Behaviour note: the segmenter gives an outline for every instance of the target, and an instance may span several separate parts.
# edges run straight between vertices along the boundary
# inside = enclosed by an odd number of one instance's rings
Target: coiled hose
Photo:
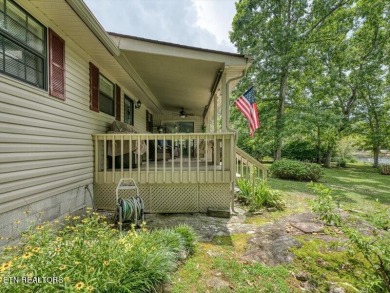
[[[117,212],[119,221],[125,222],[129,222],[129,221],[135,224],[135,225],[139,225],[139,221],[144,221],[144,203],[141,197],[140,196],[136,196],[134,197],[123,199],[119,199],[119,207],[122,211],[122,219],[119,219],[119,211]]]

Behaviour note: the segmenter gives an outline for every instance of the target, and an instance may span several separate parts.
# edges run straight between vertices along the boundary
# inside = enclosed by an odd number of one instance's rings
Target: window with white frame
[[[7,75],[11,76],[38,87],[46,89],[46,63],[47,59],[46,48],[46,28],[12,0],[0,0],[0,72]]]

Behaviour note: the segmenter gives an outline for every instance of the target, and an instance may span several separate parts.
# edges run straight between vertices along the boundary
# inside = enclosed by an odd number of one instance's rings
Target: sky
[[[83,0],[107,32],[108,31],[150,39],[203,48],[236,53],[236,49],[229,39],[229,33],[232,21],[235,14],[235,0]]]

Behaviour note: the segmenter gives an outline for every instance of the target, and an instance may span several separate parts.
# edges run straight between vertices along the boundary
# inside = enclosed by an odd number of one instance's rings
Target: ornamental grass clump
[[[261,180],[250,180],[245,178],[241,178],[237,180],[237,184],[240,191],[237,197],[238,200],[245,205],[248,205],[250,210],[253,211],[258,210],[264,207],[272,207],[282,211],[285,207],[285,203],[283,200],[283,196],[280,191],[271,189],[265,181]]]
[[[310,181],[317,182],[321,177],[323,173],[320,165],[314,163],[310,163],[290,160],[282,159],[284,160],[275,161],[269,169],[271,176],[276,178],[283,179],[299,181]]]
[[[133,228],[128,232],[121,233],[111,225],[100,214],[88,212],[88,216],[84,218],[76,217],[67,217],[64,226],[60,229],[54,228],[52,223],[44,223],[30,229],[21,236],[21,246],[5,246],[0,257],[0,276],[3,281],[1,292],[78,292],[143,292],[154,291],[157,286],[168,279],[171,272],[175,270],[179,262],[183,257],[194,251],[195,235],[192,229],[187,226],[182,226],[172,229],[149,231],[143,225],[141,230],[137,231]]]

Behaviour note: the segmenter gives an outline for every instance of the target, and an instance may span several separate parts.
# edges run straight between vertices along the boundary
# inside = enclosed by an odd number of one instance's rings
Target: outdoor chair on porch
[[[164,151],[165,153],[165,159],[168,160],[172,159],[172,154],[173,154],[172,150],[171,141],[169,140],[168,139],[165,143],[165,150],[164,148],[164,144],[163,140],[157,140],[157,153],[156,151],[157,157],[157,161],[160,161],[164,159]],[[151,161],[155,160],[155,151],[156,149],[154,140],[150,140],[152,141],[149,141],[149,160],[151,160]]]

